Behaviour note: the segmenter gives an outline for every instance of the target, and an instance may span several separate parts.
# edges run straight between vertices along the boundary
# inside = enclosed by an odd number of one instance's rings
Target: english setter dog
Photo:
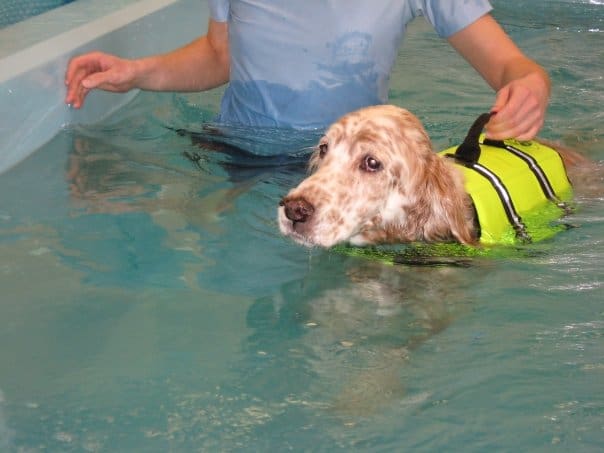
[[[299,243],[308,246],[330,247],[337,244],[367,245],[383,243],[436,242],[450,241],[470,245],[479,244],[479,233],[476,221],[476,212],[464,187],[464,176],[452,159],[447,159],[434,152],[429,138],[420,121],[407,110],[391,105],[381,105],[364,108],[345,115],[329,128],[311,157],[309,165],[310,175],[281,200],[278,210],[279,231]],[[570,150],[561,153],[567,168],[586,160],[577,154]]]

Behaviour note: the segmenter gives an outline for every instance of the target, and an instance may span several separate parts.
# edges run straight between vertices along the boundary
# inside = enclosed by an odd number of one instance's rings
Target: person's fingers
[[[123,66],[119,58],[99,52],[92,52],[92,53],[73,58],[68,65],[65,76],[65,82],[67,89],[65,98],[65,102],[75,108],[81,107],[87,94],[93,89],[99,88],[114,91],[121,91],[121,87],[123,76],[120,76],[120,65]]]
[[[81,57],[75,57],[70,60],[67,67],[65,75],[65,84],[70,85],[74,79],[76,73],[80,70],[81,66],[81,61],[84,59],[80,56]]]
[[[522,108],[517,113],[517,117],[510,119],[506,119],[502,120],[498,118],[499,114],[494,115],[487,125],[487,137],[491,139],[498,140],[513,138],[520,140],[529,140],[535,137],[535,136],[543,124],[543,117],[538,109],[527,109]]]
[[[67,92],[65,100],[66,103],[74,108],[79,109],[83,104],[84,100],[86,96],[90,90],[83,86],[82,83],[73,81],[67,88]]]
[[[99,89],[115,92],[125,92],[132,88],[134,74],[133,73],[133,63],[127,60],[124,60],[114,57],[110,59],[104,58],[99,61],[100,67],[95,71],[88,73],[81,81],[81,85],[88,90]]]
[[[522,141],[526,141],[534,139],[544,123],[543,119],[541,117],[534,120],[531,124],[527,124],[527,127],[525,131],[521,133],[515,135],[516,139]]]
[[[92,73],[96,71],[100,70],[99,53],[94,53],[72,58],[68,65],[65,76],[65,82],[67,91],[65,98],[66,103],[76,108],[80,108],[86,95],[88,90],[82,87],[82,80]]]
[[[495,101],[491,109],[491,112],[496,114],[500,112],[504,107],[507,103],[510,95],[510,90],[509,86],[506,86],[497,92]]]
[[[80,84],[78,86],[76,99],[74,100],[73,107],[77,109],[81,108],[83,104],[86,97],[90,90],[89,90],[85,88]]]
[[[501,90],[498,94],[492,109],[494,113],[486,127],[486,133],[488,138],[499,140],[510,138],[515,138],[525,140],[533,138],[543,124],[544,114],[537,99],[528,88],[522,85],[513,86],[509,85]]]
[[[68,85],[75,83],[79,83],[86,75],[96,71],[102,70],[102,66],[101,61],[103,54],[97,52],[76,57],[75,57],[69,62],[65,76],[65,84]]]
[[[499,136],[505,131],[509,129],[510,115],[509,103],[510,103],[512,96],[512,92],[510,86],[505,86],[498,92],[494,103],[491,109],[492,115],[486,126],[486,133],[489,138],[494,139],[500,139]]]
[[[506,138],[511,138],[505,134],[509,134],[511,129],[510,124],[505,118],[501,117],[499,113],[495,113],[491,118],[487,124],[485,130],[487,138],[498,140]]]
[[[85,89],[90,90],[96,88],[103,88],[107,89],[112,86],[111,73],[110,71],[105,71],[103,72],[97,72],[93,73],[82,79],[81,84]]]
[[[80,107],[83,101],[81,79],[85,76],[85,72],[81,71],[81,73],[73,76],[73,78],[68,82],[67,87],[67,91],[65,99],[66,103],[71,105],[76,108]]]

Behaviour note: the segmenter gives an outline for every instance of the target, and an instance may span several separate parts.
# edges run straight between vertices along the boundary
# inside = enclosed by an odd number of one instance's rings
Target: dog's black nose
[[[300,197],[301,198],[285,198],[281,200],[280,205],[284,207],[284,213],[288,219],[294,222],[305,222],[311,217],[314,212],[314,206],[305,199]]]

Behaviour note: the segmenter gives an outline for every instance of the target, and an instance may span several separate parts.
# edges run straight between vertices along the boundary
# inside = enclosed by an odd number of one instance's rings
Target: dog
[[[310,158],[309,167],[310,175],[281,199],[278,209],[278,224],[282,234],[303,245],[328,248],[341,243],[359,246],[394,243],[431,242],[455,242],[470,246],[501,241],[486,231],[492,200],[482,201],[486,207],[476,209],[482,202],[473,194],[469,194],[466,186],[478,149],[479,134],[488,120],[488,114],[475,123],[464,143],[471,153],[459,153],[436,153],[422,124],[411,112],[393,105],[379,105],[363,108],[346,115],[330,126]],[[547,142],[547,150],[555,147],[548,159],[558,160],[558,174],[554,178],[567,199],[570,195],[570,170],[585,165],[588,160],[575,151]],[[518,220],[518,225],[505,225],[514,231],[515,240],[531,241],[530,232],[524,231],[520,212],[506,213],[506,223]],[[550,199],[558,210],[557,218],[569,210],[566,202],[552,192]],[[537,183],[533,175],[530,187],[522,188],[517,204],[522,204],[529,194],[541,190],[532,186]],[[535,158],[529,157],[533,162],[519,162],[519,169],[506,170],[511,173],[534,171]],[[482,154],[486,158],[497,153],[488,148]],[[528,143],[541,151],[544,142]],[[497,148],[507,147],[507,142],[497,142]],[[510,192],[518,184],[512,182]],[[493,217],[504,215],[498,212]],[[523,143],[513,142],[520,147]]]

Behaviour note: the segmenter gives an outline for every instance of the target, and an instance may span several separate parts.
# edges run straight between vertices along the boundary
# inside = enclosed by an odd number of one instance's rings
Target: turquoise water
[[[221,92],[207,94],[182,96],[142,94],[131,105],[95,127],[72,127],[0,179],[0,451],[411,451],[600,451],[604,442],[604,200],[598,195],[579,196],[577,211],[567,220],[578,227],[505,258],[473,258],[469,267],[426,267],[392,266],[330,252],[304,249],[279,236],[275,210],[279,198],[305,175],[300,159],[254,158],[196,146],[172,128],[199,129],[199,121],[212,121]],[[497,16],[521,47],[550,70],[555,85],[544,137],[561,139],[602,164],[604,160],[604,7],[593,2],[501,0]],[[411,27],[392,80],[392,102],[409,108],[422,118],[438,149],[459,141],[476,115],[489,108],[493,96],[476,75],[421,22]],[[305,153],[315,136],[258,130],[247,139],[257,151]],[[248,131],[237,131],[233,144],[244,144]]]

